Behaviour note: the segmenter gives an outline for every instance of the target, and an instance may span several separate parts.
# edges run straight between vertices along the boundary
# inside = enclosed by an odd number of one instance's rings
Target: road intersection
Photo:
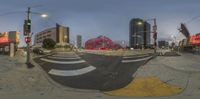
[[[137,55],[127,56],[112,56],[100,55],[78,52],[79,53],[71,52],[67,52],[63,53],[57,53],[52,55],[36,58],[33,60],[40,65],[43,69],[53,80],[62,85],[69,87],[81,89],[87,89],[104,91],[108,91],[118,89],[124,87],[128,84],[133,80],[133,75],[137,70],[140,66],[144,65],[147,61],[153,57],[152,54]]]

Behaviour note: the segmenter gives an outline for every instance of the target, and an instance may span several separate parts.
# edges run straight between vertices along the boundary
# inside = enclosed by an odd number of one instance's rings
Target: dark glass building
[[[129,33],[129,46],[132,48],[139,48],[146,47],[144,48],[150,47],[150,40],[151,34],[150,36],[151,31],[151,27],[149,23],[139,18],[134,18],[130,21],[129,30],[130,28]]]
[[[82,46],[82,36],[81,35],[77,35],[76,41],[77,45],[77,48],[81,48]]]

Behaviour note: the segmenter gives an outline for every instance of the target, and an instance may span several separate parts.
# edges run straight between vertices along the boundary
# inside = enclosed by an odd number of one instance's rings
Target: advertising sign
[[[15,31],[10,31],[12,32],[4,32],[0,33],[0,44],[3,43],[7,43],[12,42],[19,43],[19,33]]]
[[[0,33],[0,43],[4,43],[9,42],[8,37],[8,32],[2,32],[4,33]]]
[[[200,44],[200,34],[192,36],[191,35],[190,42],[192,44]]]

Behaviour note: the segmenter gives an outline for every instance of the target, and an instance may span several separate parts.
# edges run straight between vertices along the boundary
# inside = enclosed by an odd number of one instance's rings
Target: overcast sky
[[[178,38],[182,37],[177,29],[182,21],[186,24],[191,34],[200,33],[200,17],[198,18],[200,15],[200,0],[1,0],[0,7],[0,32],[9,31],[21,31],[21,42],[20,46],[24,44],[23,35],[22,31],[23,21],[26,15],[25,12],[28,6],[31,6],[33,12],[48,13],[49,17],[45,19],[41,18],[37,15],[32,15],[32,32],[36,33],[41,31],[46,28],[54,27],[56,22],[57,23],[70,27],[70,31],[71,41],[75,40],[75,36],[80,33],[83,37],[84,41],[90,38],[93,38],[102,35],[108,36],[114,40],[123,40],[128,41],[129,29],[129,21],[133,18],[144,18],[142,19],[156,18],[158,27],[158,35],[159,39],[166,39],[171,37],[171,35],[175,35]],[[154,22],[150,21],[148,22],[151,24]],[[197,17],[193,20],[191,20],[195,17]]]

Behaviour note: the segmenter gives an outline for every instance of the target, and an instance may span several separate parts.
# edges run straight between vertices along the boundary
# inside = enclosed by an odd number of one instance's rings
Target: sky
[[[129,23],[132,18],[141,18],[145,20],[153,18],[156,18],[157,22],[158,30],[158,40],[167,39],[172,39],[172,35],[176,37],[178,41],[183,38],[182,34],[177,30],[180,26],[180,23],[185,23],[188,28],[190,33],[193,34],[199,33],[200,31],[199,24],[200,26],[200,15],[199,11],[200,7],[200,0],[1,0],[0,7],[0,32],[11,31],[20,31],[20,46],[24,46],[23,28],[23,24],[26,14],[27,7],[31,7],[32,12],[44,13],[48,14],[48,18],[42,18],[36,14],[31,14],[32,26],[32,30],[33,34],[41,31],[47,28],[54,27],[56,23],[66,26],[70,27],[70,38],[71,42],[75,41],[78,34],[82,35],[83,41],[85,41],[91,38],[94,38],[100,35],[104,35],[110,38],[115,41],[120,41],[122,40],[128,42],[129,38]],[[153,24],[153,21],[149,21],[150,24]]]

